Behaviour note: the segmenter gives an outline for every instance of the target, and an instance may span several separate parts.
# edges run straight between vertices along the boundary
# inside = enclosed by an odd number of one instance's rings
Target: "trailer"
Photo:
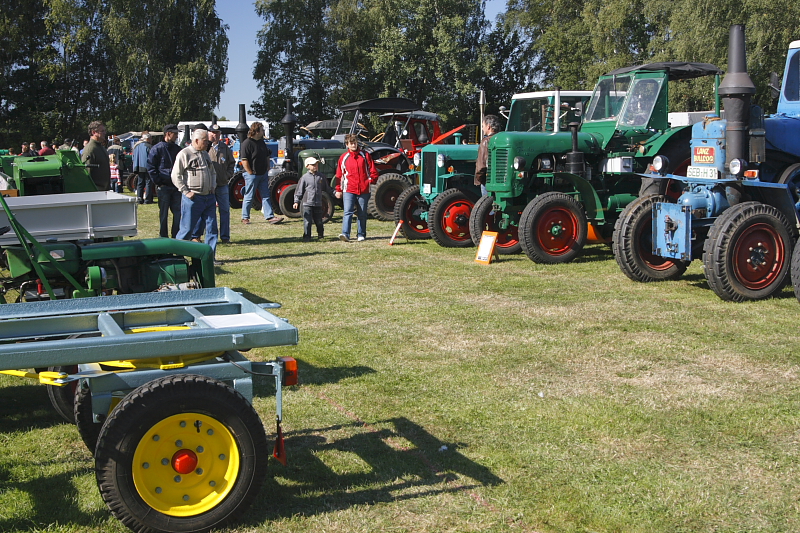
[[[75,420],[83,440],[94,452],[96,477],[101,496],[114,516],[133,531],[173,532],[204,531],[222,526],[244,513],[259,492],[268,464],[268,443],[263,424],[252,406],[254,378],[272,378],[275,387],[277,435],[272,456],[286,464],[281,424],[283,403],[282,386],[297,384],[297,363],[292,357],[281,357],[269,362],[250,361],[240,353],[251,348],[295,345],[298,341],[298,329],[268,311],[280,304],[254,304],[228,288],[210,288],[197,290],[118,295],[0,305],[0,368],[4,373],[37,378],[73,400]],[[126,360],[108,360],[121,353]],[[42,368],[48,371],[30,372],[29,368]]]

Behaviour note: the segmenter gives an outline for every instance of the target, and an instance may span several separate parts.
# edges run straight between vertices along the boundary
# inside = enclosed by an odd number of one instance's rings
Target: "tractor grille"
[[[436,159],[437,154],[433,152],[422,152],[422,184],[430,185],[433,188],[436,184],[436,174],[437,170]]]
[[[497,184],[505,184],[508,166],[508,149],[496,149],[488,159],[487,176],[487,180]]]

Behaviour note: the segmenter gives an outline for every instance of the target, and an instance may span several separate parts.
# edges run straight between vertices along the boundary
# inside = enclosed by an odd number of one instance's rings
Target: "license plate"
[[[691,178],[714,179],[718,179],[718,172],[716,168],[712,167],[705,167],[689,166],[687,169],[687,177]]]

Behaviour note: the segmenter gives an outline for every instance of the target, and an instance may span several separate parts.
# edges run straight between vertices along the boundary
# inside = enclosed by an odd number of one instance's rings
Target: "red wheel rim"
[[[634,245],[638,251],[638,254],[642,261],[653,271],[663,271],[668,270],[674,266],[675,262],[670,259],[657,256],[652,253],[652,217],[642,220],[636,232]]]
[[[422,214],[427,211],[422,204],[420,196],[415,196],[413,200],[408,201],[403,212],[403,222],[418,233],[425,234],[430,232],[428,225],[427,220],[422,218]]]
[[[745,229],[737,240],[733,252],[733,267],[736,278],[743,286],[750,290],[760,290],[774,283],[780,274],[786,261],[785,248],[785,243],[774,227],[766,223],[757,223]]]
[[[244,190],[246,183],[243,177],[240,177],[235,183],[233,189],[233,195],[239,202],[243,204],[244,200]],[[260,193],[256,189],[254,197],[255,200],[261,201]]]
[[[288,187],[297,183],[296,181],[290,180],[283,180],[277,184],[272,193],[275,201],[275,205],[278,205],[278,201],[283,193]]]
[[[396,203],[397,199],[402,192],[400,188],[389,187],[387,190],[383,191],[381,195],[376,197],[376,201],[377,205],[381,206],[383,210],[389,212],[393,211]]]
[[[455,241],[463,241],[471,239],[469,228],[469,218],[475,203],[468,200],[459,199],[445,206],[442,210],[439,219],[442,228],[449,238]]]
[[[500,222],[502,218],[500,211],[490,212],[486,216],[484,220],[484,230],[487,231],[497,232],[498,235],[494,245],[498,248],[511,248],[519,244],[518,230],[517,226],[510,225],[505,229],[500,229]]]
[[[538,219],[536,226],[536,235],[542,250],[550,255],[557,256],[563,255],[574,248],[580,231],[578,219],[572,211],[564,207],[556,206],[544,211]]]

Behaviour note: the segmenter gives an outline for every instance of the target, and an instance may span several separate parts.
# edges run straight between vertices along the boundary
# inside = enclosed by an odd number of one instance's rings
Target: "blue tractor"
[[[722,300],[741,301],[768,298],[784,287],[789,278],[793,249],[798,233],[798,210],[800,206],[800,146],[797,141],[800,127],[800,41],[793,42],[790,46],[776,115],[764,117],[760,107],[750,104],[755,87],[746,70],[744,26],[735,24],[730,30],[728,72],[717,90],[724,104],[724,116],[710,115],[692,127],[691,158],[685,177],[665,173],[670,164],[665,157],[655,157],[650,174],[645,174],[639,198],[628,205],[616,222],[612,245],[616,260],[624,273],[633,280],[643,282],[678,279],[693,259],[702,257],[705,276],[710,287]],[[795,258],[795,270],[800,274],[800,258]],[[677,186],[681,196],[667,194]]]

